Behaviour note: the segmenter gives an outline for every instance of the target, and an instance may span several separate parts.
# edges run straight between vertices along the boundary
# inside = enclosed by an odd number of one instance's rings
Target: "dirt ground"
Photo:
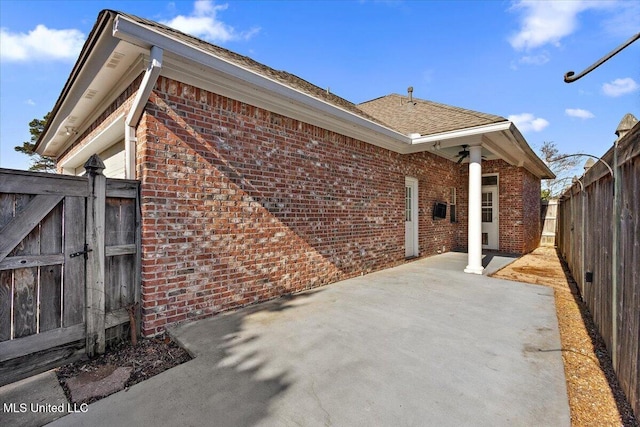
[[[566,380],[571,416],[572,426],[616,426],[635,427],[639,425],[613,371],[612,364],[603,341],[596,329],[587,307],[581,300],[578,289],[565,265],[560,259],[554,247],[540,247],[531,253],[522,257],[503,269],[495,273],[493,277],[552,287],[554,291],[556,310],[558,318]]]

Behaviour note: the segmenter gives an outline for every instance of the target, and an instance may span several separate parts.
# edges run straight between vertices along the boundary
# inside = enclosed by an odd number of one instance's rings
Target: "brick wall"
[[[458,182],[458,171],[450,167],[452,163],[428,153],[402,155],[168,79],[160,78],[139,128],[137,173],[142,182],[143,251],[142,260],[143,296],[143,331],[147,336],[161,331],[166,324],[202,316],[392,266],[404,262],[404,176],[418,177],[420,200],[420,256],[454,248],[457,224],[430,218],[434,201],[448,201],[450,187]]]
[[[149,336],[163,331],[168,324],[204,316],[404,263],[404,185],[406,175],[419,179],[419,257],[466,247],[468,180],[466,164],[458,165],[427,152],[402,155],[160,76],[137,130],[137,178],[142,182],[142,333]],[[507,252],[526,252],[534,248],[539,236],[539,181],[527,172],[500,161],[483,162],[483,173],[500,172],[501,250]],[[134,81],[62,157],[72,154],[129,107],[138,83]],[[451,188],[456,186],[458,222],[431,218],[434,202],[449,202]],[[524,203],[519,192],[525,191]]]
[[[542,230],[542,226],[540,214],[541,210],[541,181],[528,171],[523,170],[523,185],[522,194],[524,208],[523,209],[523,214],[525,227],[524,232],[524,244],[521,252],[526,253],[531,252],[539,246]]]
[[[512,166],[502,160],[482,161],[482,174],[499,174],[499,251],[507,253],[514,253],[521,254],[530,252],[538,246],[540,235],[540,180],[523,168]],[[458,246],[462,249],[466,249],[467,245],[468,177],[468,169],[464,167],[460,170],[462,187],[458,198],[461,212],[460,219],[466,225],[458,230]]]

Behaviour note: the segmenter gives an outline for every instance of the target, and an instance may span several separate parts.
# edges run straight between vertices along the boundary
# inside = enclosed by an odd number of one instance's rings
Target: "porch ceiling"
[[[501,159],[513,166],[523,167],[541,179],[551,179],[556,177],[544,163],[533,151],[514,124],[508,121],[455,131],[423,136],[413,135],[412,143],[407,152],[412,153],[424,151],[429,151],[439,156],[455,162],[459,160],[458,153],[468,146],[481,145],[483,160],[492,160]],[[460,163],[468,163],[467,157]]]

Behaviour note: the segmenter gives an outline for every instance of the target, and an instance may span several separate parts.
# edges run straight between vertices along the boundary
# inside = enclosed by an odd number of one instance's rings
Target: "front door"
[[[404,217],[405,221],[405,256],[408,258],[418,256],[419,252],[418,241],[418,179],[406,177],[405,182],[405,213]]]
[[[499,229],[498,206],[498,186],[482,186],[482,248],[486,249],[499,250]]]

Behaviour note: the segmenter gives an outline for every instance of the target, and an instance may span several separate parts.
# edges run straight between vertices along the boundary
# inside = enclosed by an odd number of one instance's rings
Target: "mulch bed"
[[[167,338],[161,337],[156,338],[142,339],[134,346],[129,342],[121,342],[107,349],[104,354],[89,360],[85,359],[58,368],[57,373],[58,379],[68,399],[71,403],[71,396],[65,381],[71,378],[90,375],[98,377],[103,376],[102,371],[111,370],[111,367],[132,367],[131,375],[125,384],[125,389],[150,378],[164,371],[191,360],[191,356],[174,342]],[[106,395],[91,398],[79,403],[92,403],[105,397]]]

